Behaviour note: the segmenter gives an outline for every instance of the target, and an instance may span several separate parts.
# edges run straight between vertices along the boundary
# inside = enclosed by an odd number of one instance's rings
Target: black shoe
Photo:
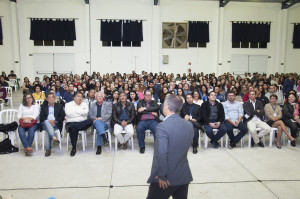
[[[73,148],[70,154],[71,157],[75,156],[76,152],[76,149]]]
[[[145,148],[140,148],[140,154],[144,154],[145,150]]]
[[[236,145],[235,143],[231,141],[228,147],[231,149],[232,149],[237,146]]]
[[[105,135],[105,134],[100,135],[102,136],[103,144],[104,146],[108,146],[109,144],[109,142]]]
[[[264,146],[264,144],[260,141],[258,144],[258,146],[263,148]]]
[[[101,146],[98,146],[97,148],[96,155],[100,155],[102,151]]]
[[[253,138],[251,138],[251,147],[254,147],[255,144]]]
[[[197,154],[198,152],[197,147],[193,147],[193,154]]]
[[[220,143],[216,142],[214,143],[213,144],[213,148],[218,149],[219,148],[219,144]]]
[[[47,157],[51,155],[51,150],[46,150],[45,155],[45,157]]]
[[[276,145],[277,148],[280,149],[281,149],[281,146],[280,145]]]
[[[291,146],[296,147],[296,142],[295,138],[292,142],[291,140]]]

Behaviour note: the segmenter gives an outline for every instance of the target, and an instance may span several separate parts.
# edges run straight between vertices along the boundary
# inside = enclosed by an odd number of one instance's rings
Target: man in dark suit
[[[193,153],[196,154],[197,154],[198,151],[197,151],[199,135],[199,130],[201,127],[200,120],[201,122],[201,116],[200,107],[198,104],[194,104],[193,102],[193,98],[192,94],[188,93],[186,96],[186,103],[184,103],[182,108],[181,111],[181,117],[190,122],[193,124],[194,133],[193,144]]]
[[[55,103],[55,96],[53,93],[49,93],[47,96],[46,100],[44,102],[41,107],[40,116],[40,124],[41,122],[43,128],[47,133],[49,135],[47,143],[46,148],[45,156],[47,157],[51,155],[51,141],[53,140],[54,143],[58,143],[60,142],[55,135],[55,130],[59,129],[61,133],[62,129],[63,123],[65,117],[65,113],[62,105],[58,103]]]
[[[222,104],[217,101],[216,100],[216,93],[213,91],[211,91],[208,96],[208,100],[204,102],[201,106],[201,119],[203,123],[206,130],[206,134],[211,140],[210,142],[214,148],[218,148],[219,146],[218,140],[222,138],[225,134],[227,131],[227,129],[223,122],[224,122],[225,118],[224,108],[223,108]],[[218,129],[217,133],[214,135],[213,129]]]
[[[260,147],[264,147],[264,145],[260,140],[260,138],[267,134],[271,132],[271,128],[265,121],[264,123],[263,116],[265,115],[264,108],[263,104],[260,101],[256,100],[256,91],[250,91],[249,93],[249,97],[250,99],[243,104],[244,113],[244,117],[243,121],[247,124],[248,129],[251,134],[252,138],[253,138],[251,146],[253,147],[255,142]],[[256,128],[260,128],[262,130],[257,134]]]
[[[149,189],[147,199],[167,199],[171,196],[175,199],[186,199],[188,194],[188,189],[189,183],[193,180],[192,177],[187,158],[187,153],[194,134],[193,131],[193,125],[189,122],[183,119],[178,115],[182,107],[182,99],[174,94],[171,94],[166,97],[164,104],[163,111],[166,117],[163,122],[157,125],[156,136],[151,174],[147,182],[151,183]]]

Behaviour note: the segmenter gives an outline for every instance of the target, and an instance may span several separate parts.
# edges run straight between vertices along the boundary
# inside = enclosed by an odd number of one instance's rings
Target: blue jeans
[[[141,148],[145,148],[145,142],[144,140],[145,136],[145,132],[148,128],[153,134],[155,140],[156,128],[157,124],[158,126],[158,122],[155,120],[140,120],[138,124],[136,129],[137,133],[137,136],[140,149]]]
[[[48,120],[44,120],[46,121],[42,122],[43,131],[44,129],[48,134],[48,139],[46,143],[46,150],[51,150],[51,143],[53,142],[51,142],[54,136],[55,136],[55,132],[58,128],[57,124],[56,123],[53,127],[51,124]]]
[[[241,121],[237,127],[234,127],[230,122],[226,121],[225,121],[225,124],[227,129],[227,133],[231,141],[235,143],[238,143],[242,138],[248,131],[248,129],[246,125],[243,123]],[[240,130],[240,132],[235,136],[234,137],[233,130],[235,128],[236,128]]]
[[[210,125],[204,124],[204,126],[206,130],[206,135],[212,140],[209,142],[217,144],[218,146],[218,140],[220,139],[226,134],[227,130],[226,126],[222,123],[221,123],[218,129],[218,131],[214,136],[213,129]]]
[[[97,146],[101,146],[102,144],[102,137],[101,135],[105,134],[106,130],[108,129],[108,125],[107,123],[102,121],[103,120],[96,120],[94,124],[94,128],[96,129],[97,135]]]
[[[33,127],[29,128],[23,128],[19,126],[18,129],[20,139],[24,147],[24,148],[31,147],[32,143],[34,139],[35,132],[39,129],[40,125],[39,123],[36,123]],[[28,136],[26,136],[26,131],[28,131]]]

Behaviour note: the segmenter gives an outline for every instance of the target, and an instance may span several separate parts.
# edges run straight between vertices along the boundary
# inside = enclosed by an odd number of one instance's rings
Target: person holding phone
[[[218,140],[222,138],[225,134],[227,131],[227,129],[223,122],[224,122],[225,118],[224,108],[223,108],[222,104],[217,101],[216,100],[216,93],[215,91],[211,91],[208,96],[208,100],[204,102],[201,106],[201,117],[202,123],[203,123],[206,130],[206,134],[211,140],[210,142],[214,148],[218,148],[219,146]],[[218,129],[218,133],[214,134],[213,129]]]

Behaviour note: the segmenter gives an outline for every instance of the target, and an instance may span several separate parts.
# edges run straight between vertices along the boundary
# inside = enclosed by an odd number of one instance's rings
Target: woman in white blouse
[[[20,124],[18,128],[19,136],[20,138],[25,150],[25,154],[28,155],[33,152],[31,146],[34,139],[35,132],[38,130],[39,126],[39,118],[40,106],[35,101],[31,93],[30,94],[29,92],[24,94],[22,104],[20,104],[17,117],[25,123],[30,123],[34,121],[36,121],[36,123],[30,128],[22,128]],[[26,131],[28,131],[28,135],[26,137]]]
[[[199,104],[197,105],[201,106],[203,102],[204,101],[200,99],[200,97],[201,99],[200,94],[198,90],[194,90],[192,93],[193,97],[193,103],[195,104]]]

